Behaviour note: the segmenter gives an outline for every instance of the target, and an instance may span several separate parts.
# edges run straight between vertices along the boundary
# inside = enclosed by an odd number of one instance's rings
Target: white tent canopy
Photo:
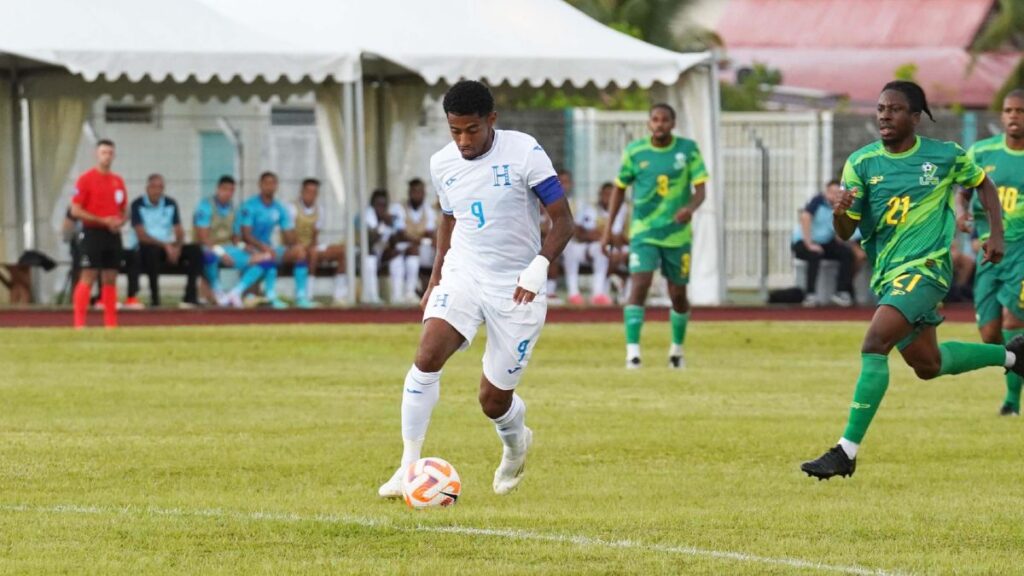
[[[713,175],[707,205],[697,216],[691,297],[696,304],[719,304],[724,293],[721,259],[721,195],[716,187],[718,106],[715,71],[709,54],[681,54],[654,47],[599,24],[561,0],[373,0],[291,0],[286,4],[237,0],[189,0],[170,2],[47,0],[0,0],[0,66],[9,61],[19,67],[23,94],[32,100],[31,147],[34,157],[65,147],[58,142],[76,138],[87,108],[82,99],[100,93],[119,94],[135,90],[160,96],[187,93],[248,96],[316,90],[319,135],[334,190],[346,194],[346,211],[361,205],[368,183],[366,155],[375,157],[374,179],[384,181],[424,167],[408,167],[408,153],[427,87],[470,77],[513,86],[651,86],[653,95],[682,107],[681,129],[704,148]],[[15,160],[9,145],[15,141],[19,105],[8,97],[13,91],[0,90],[0,168]],[[49,189],[63,178],[70,164],[65,153],[58,153],[45,170],[34,165],[28,186],[38,196],[54,195]],[[362,83],[363,76],[386,83],[377,99],[368,99]],[[366,116],[386,120],[384,134],[377,130],[378,121],[364,125]],[[56,79],[35,73],[47,69],[60,71]],[[0,178],[0,193],[14,185]],[[9,202],[0,205],[9,224]]]
[[[710,53],[683,54],[661,49],[604,26],[561,0],[434,0],[415,2],[400,0],[290,0],[286,6],[242,0],[200,0],[254,29],[279,33],[314,52],[325,53],[357,47],[364,77],[382,80],[398,77],[403,82],[392,86],[376,104],[386,109],[369,111],[390,116],[388,135],[376,134],[372,122],[366,132],[372,150],[387,161],[383,175],[370,166],[372,184],[392,183],[409,177],[408,146],[426,87],[467,78],[481,79],[492,85],[597,87],[638,85],[651,90],[658,100],[670,101],[682,111],[681,129],[705,150],[712,176],[708,202],[695,218],[695,247],[690,299],[699,304],[719,304],[724,296],[724,243],[720,221],[724,212],[716,174],[719,164],[717,156],[718,106],[717,79]],[[362,206],[364,186],[357,186],[358,203]],[[325,109],[322,96],[318,110]],[[412,167],[422,174],[423,167]]]
[[[89,82],[99,79],[113,81],[123,78],[135,82],[145,79],[156,82],[170,81],[181,83],[192,80],[203,84],[217,79],[225,84],[237,78],[247,83],[260,79],[270,82],[284,81],[298,83],[308,78],[318,83],[328,78],[350,82],[358,72],[358,58],[354,51],[316,53],[294,45],[282,37],[250,29],[195,0],[176,0],[172,2],[143,2],[127,0],[92,0],[85,2],[70,0],[0,0],[0,52],[32,59],[63,68]]]
[[[709,60],[707,53],[683,54],[656,47],[602,25],[561,0],[436,0],[412,2],[405,0],[291,0],[286,5],[235,0],[201,0],[253,28],[276,31],[313,51],[326,52],[357,46],[361,54],[375,54],[420,76],[427,84],[452,83],[462,78],[482,79],[492,84],[569,85],[580,88],[588,84],[648,87],[655,82],[673,86],[686,71]]]

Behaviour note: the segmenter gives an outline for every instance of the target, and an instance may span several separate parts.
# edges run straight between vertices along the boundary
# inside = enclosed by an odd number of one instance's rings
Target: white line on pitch
[[[749,563],[782,566],[836,573],[870,576],[899,576],[901,573],[855,566],[836,565],[792,558],[776,558],[736,552],[711,550],[692,547],[652,544],[629,540],[614,540],[512,529],[494,529],[454,526],[433,526],[427,525],[401,526],[388,520],[344,515],[322,514],[307,516],[290,513],[266,512],[237,512],[214,509],[189,510],[177,508],[164,509],[160,508],[128,506],[121,508],[108,508],[73,505],[58,505],[47,507],[20,505],[0,505],[0,511],[50,514],[111,515],[222,518],[248,521],[303,522],[350,525],[407,532],[441,533],[504,538],[565,544],[588,548],[643,550],[673,555],[709,558]]]

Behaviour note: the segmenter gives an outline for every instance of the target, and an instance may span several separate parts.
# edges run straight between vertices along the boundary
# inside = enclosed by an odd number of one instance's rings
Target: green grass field
[[[859,362],[859,344],[865,325],[853,323],[694,323],[688,336],[688,371],[678,374],[662,367],[668,325],[647,324],[644,371],[625,372],[619,325],[551,325],[546,328],[520,390],[529,407],[528,422],[536,434],[526,478],[517,493],[499,498],[489,488],[501,445],[476,403],[482,340],[450,362],[424,452],[455,463],[464,481],[464,493],[455,509],[417,512],[375,496],[400,456],[399,408],[401,384],[418,339],[418,326],[292,326],[126,329],[117,331],[21,330],[0,332],[0,573],[377,574],[667,574],[1021,573],[1024,497],[1024,421],[996,417],[1004,386],[998,369],[922,383],[894,356],[890,391],[863,448],[856,477],[817,483],[798,472],[798,464],[834,444],[842,430]],[[939,336],[977,339],[971,325],[945,325]]]

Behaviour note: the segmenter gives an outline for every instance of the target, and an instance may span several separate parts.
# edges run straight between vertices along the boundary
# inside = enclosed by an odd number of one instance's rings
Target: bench
[[[834,260],[824,260],[820,262],[815,294],[819,302],[827,302],[837,292],[836,281],[838,270],[838,262]],[[871,271],[869,266],[864,266],[854,276],[853,282],[854,296],[857,304],[871,306],[876,304],[874,295],[870,288]],[[795,258],[793,260],[795,286],[803,289],[806,285],[806,271],[807,265],[805,261]]]

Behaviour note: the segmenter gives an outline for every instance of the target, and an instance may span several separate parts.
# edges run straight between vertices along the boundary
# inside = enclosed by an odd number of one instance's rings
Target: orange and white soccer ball
[[[459,474],[449,462],[437,457],[429,457],[420,459],[409,465],[403,477],[402,484],[403,497],[408,506],[415,509],[453,506],[461,493],[462,484]]]

